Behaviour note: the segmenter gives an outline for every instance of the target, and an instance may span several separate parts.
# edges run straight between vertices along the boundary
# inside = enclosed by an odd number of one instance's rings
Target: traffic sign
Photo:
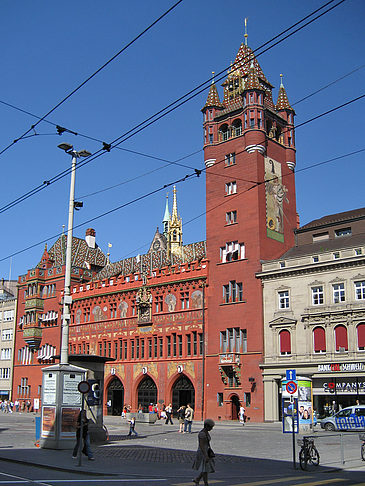
[[[287,369],[286,372],[286,380],[296,380],[296,370],[294,369]]]
[[[85,381],[80,381],[78,385],[78,391],[83,394],[89,393],[90,389],[90,385],[89,382]]]
[[[293,394],[297,392],[297,383],[294,381],[288,381],[286,384],[286,390],[289,394]]]

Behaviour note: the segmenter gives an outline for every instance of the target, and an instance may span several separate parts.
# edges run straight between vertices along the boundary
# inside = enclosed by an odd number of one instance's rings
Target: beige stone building
[[[320,218],[296,230],[296,245],[279,259],[262,263],[262,271],[256,275],[262,280],[264,307],[264,333],[265,353],[262,365],[264,385],[265,421],[275,421],[281,419],[281,380],[285,378],[287,369],[295,369],[297,376],[312,378],[314,408],[320,416],[328,413],[330,407],[337,408],[354,404],[356,399],[365,404],[365,208]]]
[[[4,281],[3,278],[0,282],[0,400],[11,399],[12,381],[13,358],[14,346],[14,338],[15,322],[17,299],[17,281]]]

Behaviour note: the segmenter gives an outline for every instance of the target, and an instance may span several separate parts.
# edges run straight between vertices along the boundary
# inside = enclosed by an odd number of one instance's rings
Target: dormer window
[[[346,236],[350,236],[352,233],[351,227],[346,227],[348,228],[343,228],[336,230],[335,231],[335,236],[338,237]]]

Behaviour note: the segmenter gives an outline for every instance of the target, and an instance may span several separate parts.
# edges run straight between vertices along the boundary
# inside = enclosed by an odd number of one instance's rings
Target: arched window
[[[317,353],[326,352],[326,337],[324,328],[320,327],[316,327],[313,331],[313,344],[314,352]]]
[[[229,128],[227,124],[223,124],[219,129],[220,137],[221,141],[223,141],[228,140],[230,136],[230,132]]]
[[[360,323],[357,327],[358,348],[358,350],[362,350],[361,351],[365,350],[365,323]]]
[[[347,351],[348,349],[348,345],[347,328],[343,325],[339,325],[335,327],[335,335],[336,351],[338,352]]]
[[[175,229],[173,232],[173,241],[177,241],[177,233]]]
[[[279,333],[280,349],[280,354],[282,355],[286,355],[291,354],[291,336],[289,331],[287,330],[283,330]]]

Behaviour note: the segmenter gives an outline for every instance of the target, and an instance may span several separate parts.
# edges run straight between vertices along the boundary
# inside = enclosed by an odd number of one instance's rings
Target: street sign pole
[[[295,400],[292,394],[290,398],[291,399],[292,405],[292,440],[293,460],[293,466],[295,470],[296,468],[296,460],[295,441],[295,421],[294,417],[295,405]]]

